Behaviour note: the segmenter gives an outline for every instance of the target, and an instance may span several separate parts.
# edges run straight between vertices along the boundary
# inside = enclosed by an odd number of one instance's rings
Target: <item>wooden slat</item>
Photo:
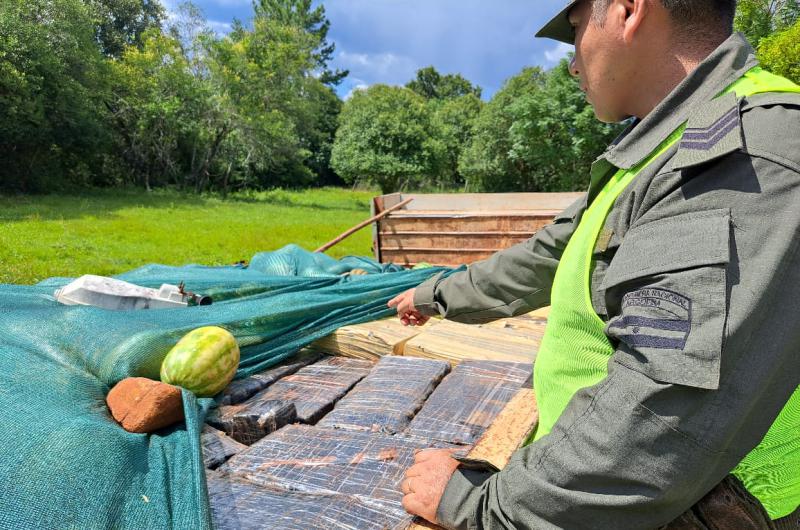
[[[470,459],[485,460],[502,469],[507,465],[512,455],[525,441],[534,430],[538,422],[538,410],[533,389],[521,389],[508,404],[467,455]],[[440,530],[438,526],[426,521],[419,519],[409,526],[409,530]]]
[[[382,244],[382,250],[390,251],[395,250],[438,252],[445,249],[452,251],[459,249],[465,249],[469,251],[473,249],[480,249],[488,251],[495,251],[507,248],[530,239],[530,235],[523,237],[511,237],[500,234],[494,234],[490,236],[471,236],[467,235],[445,236],[420,236],[416,235],[404,236],[389,235],[381,236]]]
[[[446,321],[442,321],[435,326],[411,339],[405,345],[403,355],[446,360],[454,364],[466,359],[478,359],[529,362],[534,361],[543,333],[543,327],[541,332],[524,331],[485,326],[475,326]]]
[[[479,211],[483,210],[516,209],[552,209],[563,210],[584,194],[579,192],[549,193],[522,192],[518,193],[475,193],[429,194],[403,193],[399,196],[403,199],[411,197],[415,199],[413,205],[408,209],[431,210],[442,209]]]
[[[384,263],[392,263],[407,266],[418,263],[423,262],[438,266],[457,266],[471,263],[489,258],[495,252],[473,252],[469,253],[440,251],[439,253],[416,253],[404,251],[387,251],[382,248],[381,255]]]
[[[508,329],[539,336],[542,335],[547,324],[547,317],[538,312],[533,312],[510,318],[502,319],[483,325],[485,327]]]
[[[439,321],[435,319],[428,322],[425,326],[415,327],[402,325],[397,317],[391,317],[387,319],[339,328],[336,332],[315,342],[310,346],[314,349],[347,357],[374,360],[386,355],[402,355],[406,342],[421,333],[430,329]]]
[[[425,218],[416,216],[401,216],[390,215],[379,222],[379,231],[384,232],[413,231],[463,231],[472,232],[491,231],[503,233],[510,231],[521,231],[533,233],[553,221],[554,216],[518,216],[514,217],[500,216],[483,217],[479,216],[464,217],[450,216]]]

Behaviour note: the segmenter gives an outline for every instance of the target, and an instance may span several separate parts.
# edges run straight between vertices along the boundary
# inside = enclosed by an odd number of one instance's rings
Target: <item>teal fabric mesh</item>
[[[149,436],[125,432],[110,416],[104,399],[111,386],[125,377],[138,376],[158,379],[162,359],[182,335],[199,326],[220,325],[235,334],[243,356],[236,376],[241,378],[269,367],[296,353],[300,348],[344,325],[363,322],[391,315],[385,303],[395,295],[446,269],[434,268],[409,271],[363,258],[350,257],[338,260],[290,246],[275,252],[256,254],[249,267],[224,267],[148,265],[117,277],[148,288],[184,281],[188,290],[213,296],[213,305],[161,310],[111,311],[85,306],[63,306],[54,300],[53,292],[73,279],[52,278],[34,286],[0,285],[0,433],[4,447],[0,473],[0,528],[180,528],[211,529],[199,435],[207,410],[214,405],[213,399],[197,399],[189,392],[183,393],[186,422]],[[338,276],[355,267],[375,274],[364,276]]]

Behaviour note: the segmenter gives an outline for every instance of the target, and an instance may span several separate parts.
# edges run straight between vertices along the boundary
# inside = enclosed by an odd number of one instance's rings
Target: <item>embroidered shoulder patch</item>
[[[615,318],[610,324],[608,330],[612,336],[634,348],[645,348],[679,350],[684,350],[691,328],[692,302],[689,298],[668,290],[657,288],[646,288],[626,294],[622,301],[622,316]]]

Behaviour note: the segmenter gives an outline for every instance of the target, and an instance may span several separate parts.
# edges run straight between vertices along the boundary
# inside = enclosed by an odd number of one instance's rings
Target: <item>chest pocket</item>
[[[619,346],[614,360],[657,381],[708,389],[717,389],[726,317],[727,285],[727,266],[730,260],[730,212],[726,208],[685,214],[636,226],[629,230],[608,267],[601,287],[610,319],[604,331]]]

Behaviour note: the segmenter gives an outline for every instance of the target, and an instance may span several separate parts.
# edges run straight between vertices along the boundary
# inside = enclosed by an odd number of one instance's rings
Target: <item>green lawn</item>
[[[107,191],[71,196],[61,195],[0,197],[0,283],[30,284],[52,276],[74,277],[84,274],[112,275],[150,263],[178,265],[193,263],[209,265],[230,264],[243,259],[249,261],[256,252],[274,250],[292,242],[311,251],[369,216],[369,200],[376,192],[325,188],[293,192],[280,190],[239,195],[225,200],[213,197],[201,197],[173,192]],[[371,255],[371,230],[365,228],[331,249],[327,253],[337,258],[349,254]]]

